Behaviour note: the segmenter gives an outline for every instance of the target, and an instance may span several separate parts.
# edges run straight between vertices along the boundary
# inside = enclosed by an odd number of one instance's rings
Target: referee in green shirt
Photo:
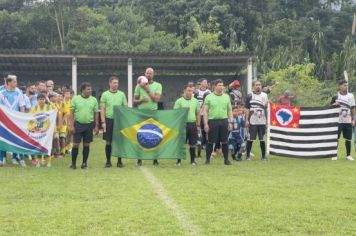
[[[145,76],[148,80],[148,83],[144,85],[138,84],[136,85],[134,93],[134,97],[133,102],[135,107],[136,105],[138,109],[151,110],[157,110],[158,108],[158,103],[161,97],[162,91],[162,86],[159,82],[153,81],[154,74],[154,70],[151,68],[147,68],[145,72]],[[142,164],[142,160],[138,159],[140,160],[137,160],[137,166],[141,166]],[[153,161],[153,165],[157,166],[158,165],[158,161],[156,159]]]
[[[74,96],[71,102],[71,114],[69,120],[68,128],[70,132],[74,134],[73,142],[72,155],[72,165],[69,167],[72,169],[76,169],[76,162],[78,154],[78,149],[82,139],[83,141],[83,161],[81,166],[82,170],[87,168],[87,162],[89,155],[89,145],[93,140],[93,129],[97,135],[99,131],[99,124],[98,103],[95,97],[91,96],[92,92],[92,88],[90,83],[86,82],[82,83],[80,88],[81,94]]]
[[[197,143],[198,138],[198,134],[200,130],[200,106],[198,101],[193,95],[194,89],[194,85],[186,85],[184,88],[184,92],[183,96],[176,101],[174,105],[174,109],[181,108],[189,108],[186,124],[186,139],[189,143],[189,148],[191,163],[191,165],[196,166],[195,157],[195,147]],[[177,166],[180,166],[181,163],[181,159],[178,159]]]
[[[228,159],[228,131],[232,129],[232,122],[233,120],[231,103],[230,98],[224,91],[224,85],[222,80],[218,78],[215,82],[214,92],[207,95],[204,101],[204,130],[208,135],[208,139],[206,151],[206,160],[205,164],[210,164],[210,157],[212,153],[214,143],[221,143],[224,160],[224,165],[231,165],[231,163]]]
[[[111,147],[113,133],[114,113],[114,109],[113,111],[114,106],[127,106],[127,100],[126,96],[122,91],[118,90],[119,86],[119,79],[115,76],[111,76],[109,80],[109,90],[105,91],[102,95],[100,101],[100,112],[102,124],[103,132],[103,138],[106,142],[105,150],[106,156],[106,162],[105,167],[108,168],[112,167],[111,160],[111,155],[112,145]],[[122,168],[123,166],[122,160],[119,156],[117,164],[117,167]]]

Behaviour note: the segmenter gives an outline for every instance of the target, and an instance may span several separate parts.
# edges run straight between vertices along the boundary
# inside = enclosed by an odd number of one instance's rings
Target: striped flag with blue
[[[24,113],[10,110],[10,109],[4,106],[0,105],[0,150],[10,152],[31,155],[51,155],[53,134],[56,123],[57,110],[33,114]]]

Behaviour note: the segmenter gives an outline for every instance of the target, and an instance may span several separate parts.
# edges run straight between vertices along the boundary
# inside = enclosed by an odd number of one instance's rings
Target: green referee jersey
[[[231,111],[232,108],[231,105],[230,97],[226,94],[224,93],[220,95],[216,95],[215,93],[210,93],[212,94],[207,95],[204,101],[204,105],[207,106],[208,110],[208,119],[227,119],[228,117],[228,111]]]
[[[74,111],[74,120],[82,124],[88,124],[93,122],[94,120],[94,113],[99,111],[98,110],[98,103],[96,98],[92,96],[90,96],[86,98],[81,95],[75,95],[71,101],[71,107]]]
[[[114,116],[113,111],[113,107],[118,105],[119,106],[127,106],[127,99],[125,93],[119,90],[115,92],[111,92],[109,89],[102,94],[100,101],[100,105],[105,107],[105,117],[111,119],[113,119]]]
[[[139,85],[136,85],[134,93],[135,96],[139,96],[140,98],[141,99],[145,97],[148,99],[148,102],[142,103],[139,106],[138,104],[138,109],[157,110],[158,108],[158,103],[153,101],[146,91],[138,84]],[[159,83],[154,81],[152,84],[149,84],[149,91],[152,93],[158,94],[162,94],[162,85]]]
[[[187,120],[186,122],[196,122],[196,117],[197,111],[198,113],[200,109],[199,103],[197,99],[193,97],[191,99],[187,99],[183,97],[182,97],[178,99],[177,99],[174,105],[174,109],[183,108],[189,108]]]

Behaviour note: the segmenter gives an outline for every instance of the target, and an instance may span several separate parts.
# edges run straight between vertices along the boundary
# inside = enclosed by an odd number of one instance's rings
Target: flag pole
[[[268,156],[270,153],[270,140],[269,142],[270,138],[270,108],[271,104],[269,101],[268,105],[267,114],[267,128],[266,143],[266,152]]]

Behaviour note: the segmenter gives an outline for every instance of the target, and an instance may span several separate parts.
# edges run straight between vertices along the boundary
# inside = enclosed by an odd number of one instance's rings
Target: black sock
[[[111,152],[112,146],[110,145],[106,145],[105,147],[105,151],[106,155],[107,163],[110,163],[111,161]]]
[[[252,148],[253,141],[247,141],[246,148],[246,156],[249,157],[250,157],[250,153]]]
[[[118,163],[122,163],[122,158],[118,157]]]
[[[225,143],[221,145],[222,152],[224,157],[224,160],[227,161],[228,159],[228,145]]]
[[[192,164],[195,160],[195,147],[190,147],[189,149],[190,155],[190,159]]]
[[[265,157],[266,153],[266,150],[265,141],[260,141],[260,145],[262,157]]]
[[[206,160],[209,161],[210,161],[210,158],[213,151],[213,145],[215,145],[211,143],[207,143],[206,146]]]
[[[76,162],[78,154],[78,148],[77,147],[73,147],[72,150],[72,165],[75,166],[76,164]]]
[[[89,146],[84,146],[83,149],[83,163],[87,163],[87,162],[89,155]]]
[[[351,150],[351,141],[349,140],[345,140],[345,143],[347,156],[350,156]]]

